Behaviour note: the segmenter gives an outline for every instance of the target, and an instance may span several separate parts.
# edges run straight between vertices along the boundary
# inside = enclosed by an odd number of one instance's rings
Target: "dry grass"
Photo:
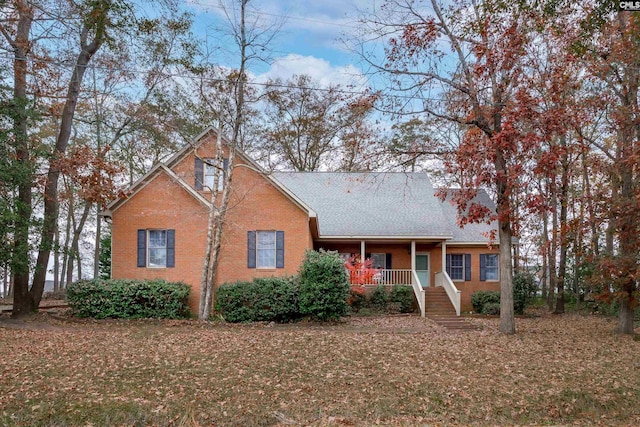
[[[0,425],[95,425],[251,426],[272,425],[570,425],[640,425],[640,342],[613,333],[614,323],[604,318],[568,316],[519,319],[517,336],[498,335],[496,319],[472,319],[485,327],[480,331],[455,334],[417,317],[366,318],[329,326],[308,325],[242,325],[204,324],[188,321],[61,321],[42,314],[36,321],[24,323],[0,320],[0,365],[2,384],[0,403]]]

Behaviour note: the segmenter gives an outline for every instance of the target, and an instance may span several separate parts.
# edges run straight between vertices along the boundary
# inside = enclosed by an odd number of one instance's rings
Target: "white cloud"
[[[268,71],[255,77],[257,81],[262,83],[270,79],[280,78],[286,80],[295,75],[299,75],[306,74],[310,76],[322,86],[338,85],[355,90],[364,90],[367,86],[367,79],[358,68],[352,65],[340,66],[332,66],[330,62],[324,59],[296,54],[289,54],[275,60]]]

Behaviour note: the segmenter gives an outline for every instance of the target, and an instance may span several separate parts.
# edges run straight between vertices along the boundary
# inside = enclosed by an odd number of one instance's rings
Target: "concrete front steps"
[[[475,330],[480,329],[476,326],[469,322],[464,318],[456,315],[455,309],[450,300],[443,287],[430,287],[425,289],[425,315],[439,325],[451,330]]]

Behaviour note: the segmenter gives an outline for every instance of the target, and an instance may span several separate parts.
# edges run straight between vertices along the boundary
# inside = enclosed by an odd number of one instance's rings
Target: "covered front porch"
[[[359,263],[357,268],[349,271],[351,283],[367,286],[386,286],[399,285],[412,287],[422,316],[425,317],[429,303],[428,298],[436,298],[437,292],[425,292],[431,288],[438,287],[444,290],[455,312],[459,317],[461,309],[461,294],[443,267],[447,265],[447,239],[435,239],[387,240],[365,239],[345,241],[329,241],[317,242],[316,249],[320,248],[337,251],[347,263],[350,260],[370,260],[366,267]]]

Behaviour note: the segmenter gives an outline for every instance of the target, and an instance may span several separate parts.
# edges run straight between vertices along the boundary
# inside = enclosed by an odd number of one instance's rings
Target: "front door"
[[[429,266],[429,253],[423,253],[421,254],[416,254],[415,257],[416,272],[422,286],[423,287],[429,287],[430,285],[429,281],[430,277]]]

